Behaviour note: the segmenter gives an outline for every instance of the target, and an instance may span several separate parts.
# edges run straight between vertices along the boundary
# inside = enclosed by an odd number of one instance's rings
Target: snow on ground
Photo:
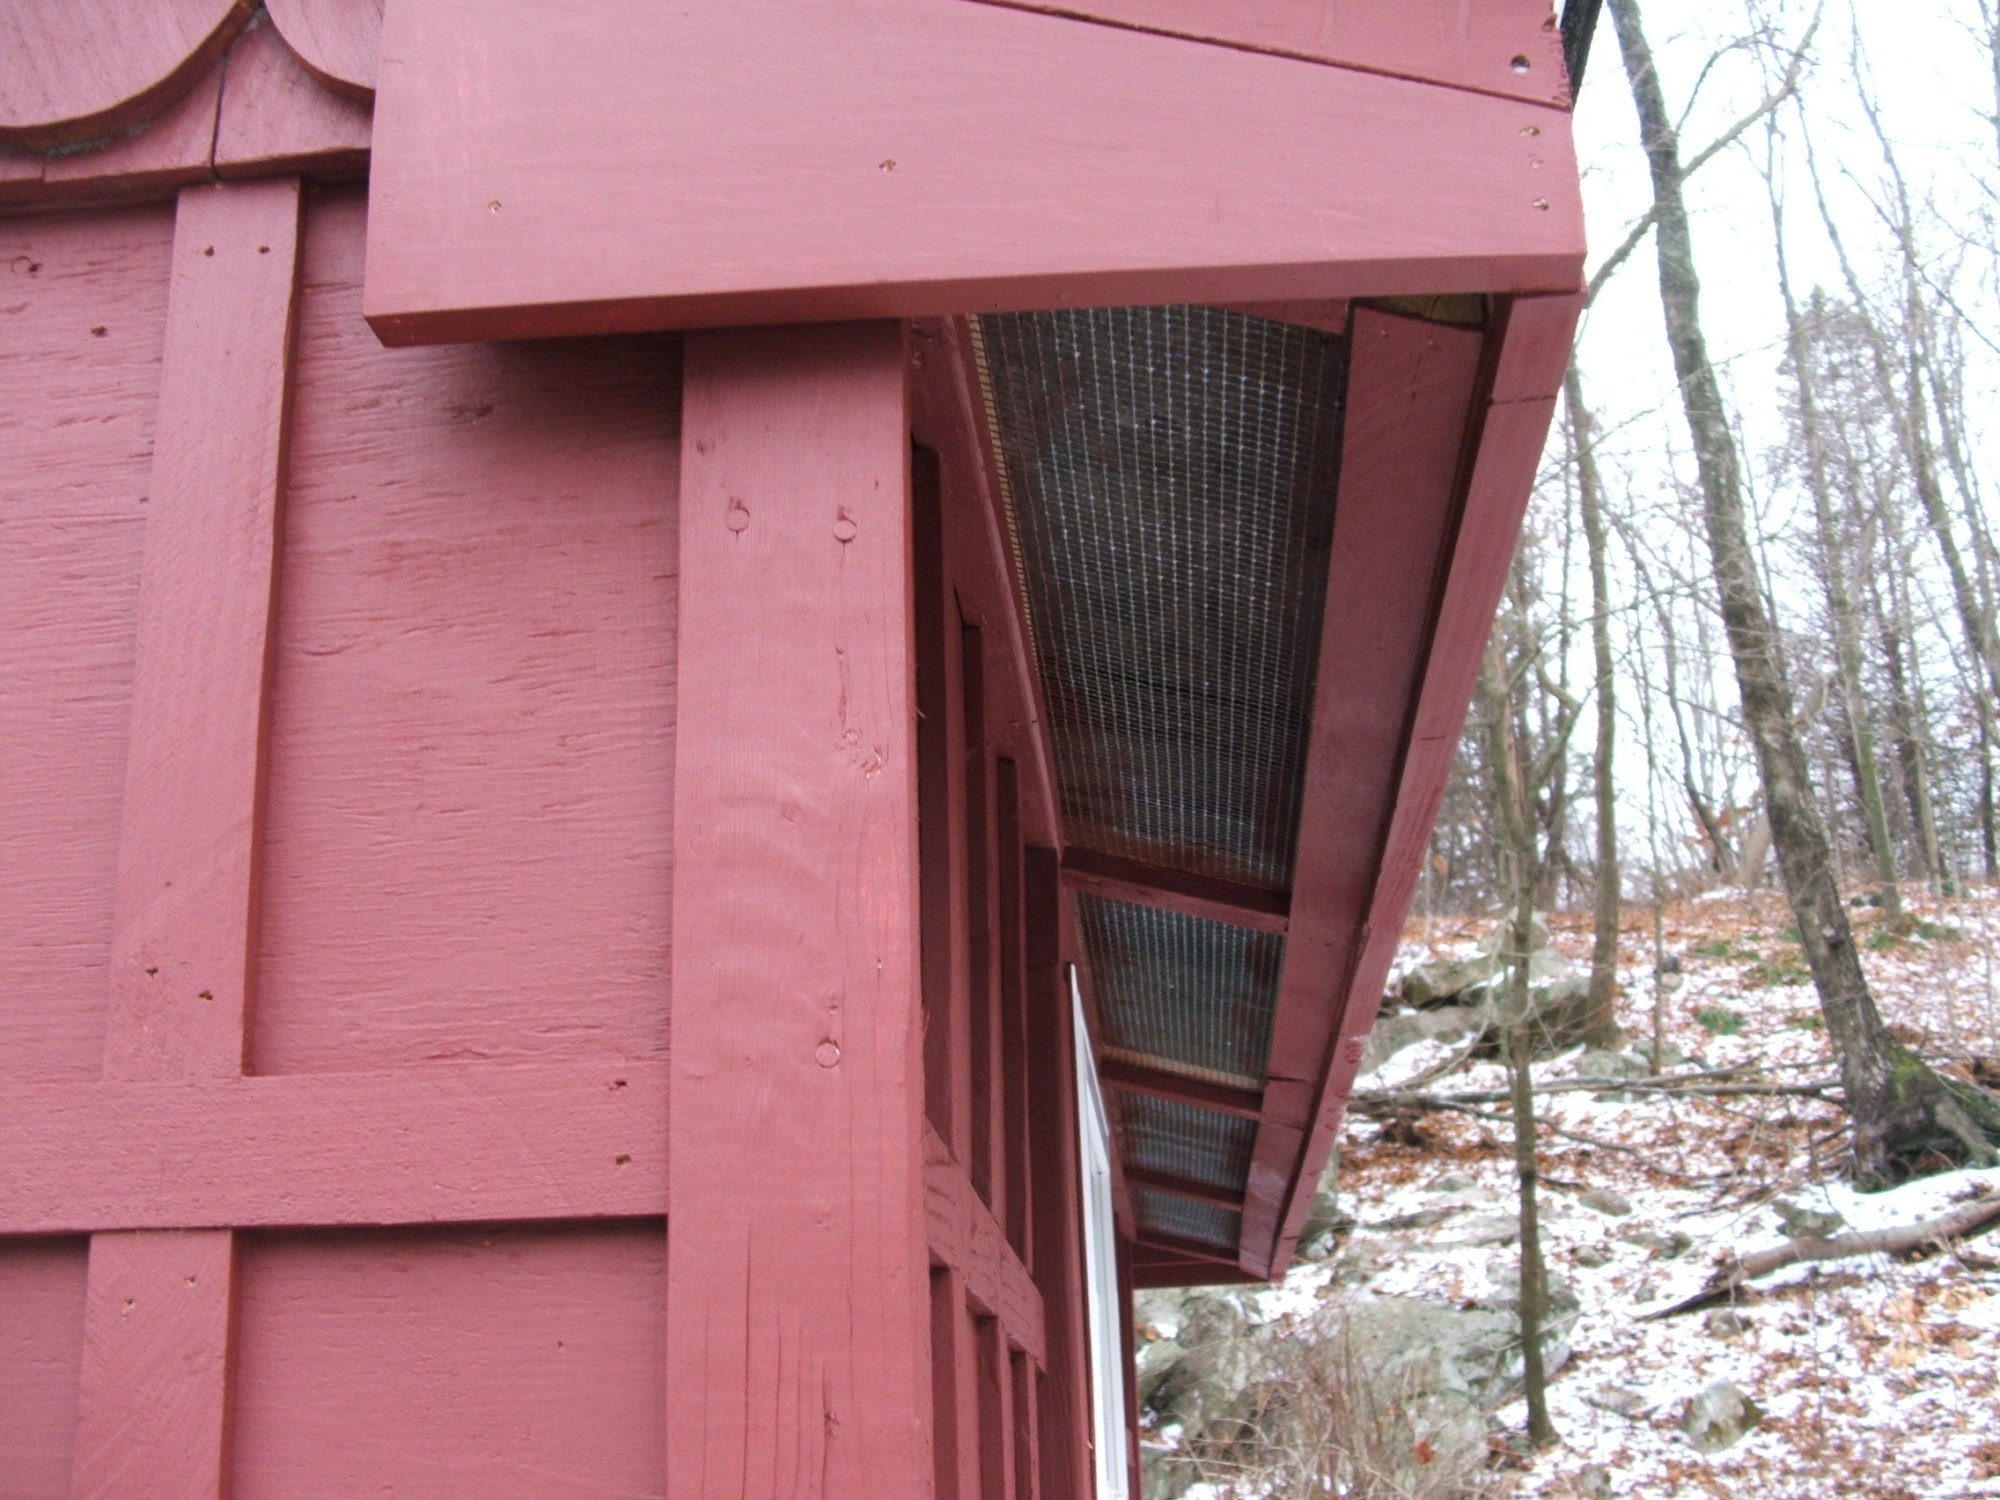
[[[1795,1268],[1759,1283],[1726,1317],[1700,1311],[1643,1323],[1638,1316],[1697,1290],[1720,1260],[1786,1239],[1779,1207],[1837,1213],[1848,1228],[1869,1230],[1933,1217],[1979,1192],[2000,1190],[2000,1171],[1952,1173],[1870,1196],[1845,1184],[1842,1116],[1832,1104],[1802,1095],[1672,1098],[1580,1092],[1543,1094],[1544,1243],[1551,1271],[1571,1284],[1582,1304],[1572,1357],[1549,1391],[1561,1443],[1507,1478],[1519,1496],[1916,1497],[2000,1495],[2000,1234],[1912,1263],[1872,1257]],[[1490,1292],[1492,1277],[1517,1263],[1487,1239],[1516,1208],[1509,1124],[1447,1113],[1424,1116],[1413,1143],[1351,1113],[1343,1130],[1341,1206],[1361,1223],[1331,1261],[1305,1264],[1259,1301],[1267,1319],[1305,1313],[1335,1277],[1371,1290],[1457,1302]],[[1763,1064],[1767,1081],[1806,1084],[1832,1079],[1831,1058],[1781,901],[1730,891],[1666,911],[1663,946],[1682,966],[1659,997],[1662,1038],[1689,1059],[1670,1073]],[[1895,943],[1860,909],[1857,933],[1885,1020],[1928,1056],[2000,1055],[2000,893],[1982,889],[1953,902],[1915,901],[1921,932]],[[1686,1399],[1714,1380],[1731,1379],[1764,1409],[1763,1424],[1733,1448],[1702,1457],[1682,1437],[1676,1421]],[[1655,1000],[1651,912],[1628,913],[1620,1019],[1635,1043],[1652,1035]],[[1470,925],[1431,931],[1413,921],[1404,968],[1434,953],[1468,953],[1482,931]],[[1428,1042],[1396,1054],[1359,1088],[1395,1087],[1453,1050]],[[1506,1087],[1499,1065],[1475,1064],[1430,1087],[1455,1093]],[[1587,960],[1587,920],[1556,921],[1555,946]],[[1573,1075],[1575,1053],[1536,1065],[1544,1083]],[[1526,1426],[1519,1402],[1499,1414],[1510,1431]]]

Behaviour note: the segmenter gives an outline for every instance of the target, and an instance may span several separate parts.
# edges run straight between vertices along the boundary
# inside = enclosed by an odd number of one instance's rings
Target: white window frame
[[[1119,1291],[1108,1119],[1074,965],[1068,973],[1073,1009],[1081,1164],[1082,1213],[1092,1394],[1096,1486],[1099,1500],[1131,1500],[1126,1409],[1126,1372],[1128,1360]]]

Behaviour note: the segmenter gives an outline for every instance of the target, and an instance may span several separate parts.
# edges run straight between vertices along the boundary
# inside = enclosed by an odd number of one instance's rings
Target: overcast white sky
[[[1849,17],[1858,17],[1865,53],[1890,131],[1903,150],[1905,171],[1942,205],[1967,209],[1999,172],[1992,126],[1982,114],[1995,108],[1990,65],[1966,36],[1967,1],[1828,0],[1815,51],[1820,61],[1803,94],[1821,152],[1822,173],[1846,167],[1872,186],[1879,170],[1879,151],[1852,102],[1847,59]],[[1745,151],[1733,148],[1714,159],[1690,186],[1710,350],[1727,368],[1753,442],[1768,433],[1775,414],[1777,360],[1782,330],[1764,189]],[[1651,188],[1609,14],[1601,22],[1575,117],[1594,266],[1651,202]],[[1673,398],[1657,294],[1657,263],[1650,239],[1601,294],[1587,321],[1580,348],[1594,399],[1614,423]],[[1672,107],[1681,107],[1694,80],[1715,50],[1750,30],[1744,0],[1651,0],[1645,16]],[[1683,155],[1692,155],[1757,103],[1765,89],[1755,60],[1738,57],[1711,71],[1683,129]],[[1792,274],[1801,294],[1816,281],[1837,289],[1841,275],[1820,227],[1801,159],[1788,172]],[[1872,214],[1851,185],[1840,183],[1838,210],[1853,251],[1874,257],[1883,243]],[[1812,8],[1804,0],[1769,2],[1788,38],[1802,33]],[[1632,433],[1635,453],[1657,449],[1652,434]],[[1677,412],[1667,408],[1677,447],[1686,448]],[[1761,126],[1744,139],[1761,152]]]
[[[1968,33],[1973,0],[1827,0],[1803,99],[1844,237],[1869,282],[1893,275],[1886,236],[1863,194],[1882,173],[1879,149],[1855,103],[1849,59],[1851,28],[1858,27],[1871,83],[1919,203],[1932,201],[1988,247],[1963,276],[1988,337],[2000,343],[2000,317],[1994,316],[1992,230],[1982,226],[2000,170],[1990,113],[1995,107],[1991,61]],[[1688,443],[1662,330],[1656,252],[1650,237],[1602,292],[1587,318],[1578,348],[1589,398],[1605,431],[1599,450],[1616,503],[1663,546],[1678,546],[1690,566],[1707,566],[1693,517],[1672,499],[1674,477],[1692,480]],[[1739,414],[1747,464],[1756,478],[1783,432],[1782,323],[1765,190],[1748,150],[1733,146],[1702,169],[1689,191],[1708,342]],[[1603,16],[1575,117],[1594,269],[1651,202],[1651,186],[1612,21]],[[1648,0],[1645,19],[1672,109],[1686,108],[1690,89],[1714,53],[1751,31],[1752,2],[1789,41],[1803,34],[1813,0]],[[1758,59],[1740,51],[1709,70],[1683,122],[1683,158],[1706,146],[1765,97],[1766,80]],[[1843,295],[1841,273],[1821,226],[1800,151],[1785,162],[1789,254],[1795,291],[1803,298],[1816,283]],[[1643,853],[1647,816],[1634,690],[1621,688],[1621,819]],[[1799,498],[1759,482],[1756,497],[1767,532],[1778,533],[1793,519]],[[2000,393],[2000,362],[1981,350],[1971,411],[1991,410]],[[1711,680],[1718,705],[1733,702],[1734,683],[1726,661],[1717,660]],[[1974,439],[1990,475],[2000,440],[1975,418]],[[1661,792],[1660,814],[1669,840],[1682,815],[1670,786]],[[1805,606],[1779,578],[1779,606],[1798,605],[1787,624],[1810,625]],[[1579,636],[1571,662],[1572,680],[1589,681],[1588,642]],[[1557,527],[1560,498],[1551,494],[1537,508],[1544,528]],[[1614,593],[1629,595],[1630,577],[1614,545]],[[1754,796],[1745,756],[1734,800]],[[1761,157],[1765,142],[1760,124],[1743,141]],[[1560,434],[1553,434],[1545,474],[1560,462]],[[1942,261],[1951,248],[1942,233],[1929,250]],[[1783,127],[1796,137],[1800,120],[1788,110]],[[1943,654],[1944,636],[1934,631],[1929,654]],[[1571,588],[1588,587],[1574,571]]]

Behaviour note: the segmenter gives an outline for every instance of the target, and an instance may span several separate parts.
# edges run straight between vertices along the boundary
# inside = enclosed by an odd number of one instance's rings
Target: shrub
[[[1269,1352],[1267,1375],[1258,1388],[1254,1410],[1229,1441],[1192,1455],[1203,1480],[1227,1500],[1484,1500],[1498,1494],[1485,1466],[1483,1423],[1439,1419],[1419,1389],[1416,1369],[1405,1365],[1400,1376],[1363,1361],[1337,1308],[1327,1308],[1311,1324],[1282,1338]]]
[[[1744,1018],[1740,1013],[1726,1007],[1716,1006],[1705,1006],[1695,1012],[1695,1021],[1712,1036],[1731,1036],[1740,1032],[1744,1023]]]
[[[1698,958],[1719,961],[1744,961],[1756,959],[1759,955],[1755,951],[1742,947],[1726,935],[1703,940],[1690,946],[1689,953]]]
[[[1744,977],[1745,983],[1753,987],[1768,988],[1794,986],[1809,983],[1812,976],[1798,953],[1788,953],[1760,960],[1746,971]]]

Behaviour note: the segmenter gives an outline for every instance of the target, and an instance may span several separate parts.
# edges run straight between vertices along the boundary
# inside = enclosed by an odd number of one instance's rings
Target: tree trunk
[[[1538,1172],[1530,1063],[1532,1055],[1529,958],[1532,947],[1536,851],[1534,831],[1529,821],[1522,763],[1513,723],[1512,700],[1503,654],[1496,641],[1487,650],[1481,685],[1485,711],[1495,800],[1504,838],[1504,882],[1510,904],[1504,956],[1508,964],[1507,999],[1502,1020],[1507,1034],[1519,1199],[1520,1245],[1520,1323],[1530,1440],[1540,1448],[1554,1443],[1556,1436],[1547,1408],[1546,1377],[1541,1340],[1547,1309],[1547,1279],[1539,1242]]]
[[[1564,392],[1577,459],[1579,507],[1585,535],[1591,585],[1591,634],[1594,668],[1594,709],[1597,733],[1593,759],[1593,782],[1597,823],[1593,944],[1585,1044],[1594,1047],[1615,1047],[1622,1038],[1615,1011],[1622,890],[1617,830],[1615,668],[1611,643],[1607,551],[1601,478],[1594,451],[1594,421],[1585,403],[1578,369],[1573,362],[1566,373]]]
[[[1912,832],[1926,875],[1935,893],[1943,889],[1944,872],[1923,749],[1930,741],[1928,710],[1920,673],[1905,668],[1904,647],[1912,638],[1913,629],[1906,590],[1897,586],[1892,576],[1891,607],[1884,607],[1879,588],[1873,590],[1879,623],[1883,659],[1889,683],[1891,719],[1900,774]],[[1914,696],[1910,683],[1915,678]]]
[[[1657,799],[1659,770],[1653,710],[1654,690],[1647,652],[1640,648],[1640,628],[1635,620],[1631,627],[1632,658],[1637,676],[1642,745],[1646,768],[1646,822],[1652,907],[1651,924],[1653,966],[1651,1032],[1649,1070],[1655,1077],[1663,1071],[1665,1047],[1665,1021],[1667,982],[1663,908],[1665,896],[1664,861],[1659,842],[1661,821]],[[1634,559],[1642,584],[1650,588],[1650,581]]]
[[[1827,831],[1811,792],[1807,762],[1752,560],[1738,453],[1700,322],[1699,287],[1681,181],[1678,140],[1642,27],[1638,0],[1609,0],[1659,206],[1656,233],[1663,312],[1703,493],[1705,528],[1744,718],[1756,755],[1784,886],[1839,1064],[1852,1127],[1857,1179],[1872,1184],[1892,1183],[1935,1157],[1993,1159],[1991,1141],[2000,1140],[2000,1100],[1952,1086],[1889,1036],[1871,995],[1835,882]]]
[[[1792,289],[1775,170],[1764,177],[1772,219],[1777,274],[1786,322],[1787,351],[1793,371],[1807,484],[1812,501],[1822,584],[1831,625],[1857,796],[1862,808],[1885,917],[1895,931],[1905,929],[1895,850],[1888,827],[1871,716],[1863,690],[1861,637],[1858,612],[1849,587],[1845,540],[1835,522],[1825,438],[1822,429],[1817,377],[1817,351],[1813,346]]]
[[[2000,879],[2000,833],[1996,832],[1996,798],[1994,763],[1994,737],[1988,717],[1982,716],[1979,727],[1980,783],[1979,799],[1983,864],[1988,881]]]
[[[1994,92],[1994,110],[1988,119],[1995,132],[1996,146],[1996,168],[2000,168],[2000,8],[1991,4],[1989,0],[1979,0],[1977,8],[1989,62]]]
[[[1946,455],[1960,496],[1975,555],[1979,618],[1989,623],[1995,619],[1994,540],[1984,520],[1985,500],[1978,483],[1978,473],[1965,450],[1964,437],[1966,427],[1962,397],[1954,400],[1954,393],[1962,387],[1962,376],[1948,388],[1935,350],[1926,353],[1925,368],[1935,405],[1942,412],[1951,411],[1955,420],[1942,425]],[[1980,751],[1979,834],[1986,879],[2000,879],[2000,836],[1996,836],[1992,766],[1989,751],[1994,739],[1994,696],[1975,664],[1972,676],[1972,699],[1977,721]],[[1941,881],[1947,876],[1933,818],[1930,836],[1934,854],[1935,879]],[[1903,590],[1903,612],[1907,613],[1907,589]],[[2000,65],[2000,52],[1995,53],[1996,65]]]

